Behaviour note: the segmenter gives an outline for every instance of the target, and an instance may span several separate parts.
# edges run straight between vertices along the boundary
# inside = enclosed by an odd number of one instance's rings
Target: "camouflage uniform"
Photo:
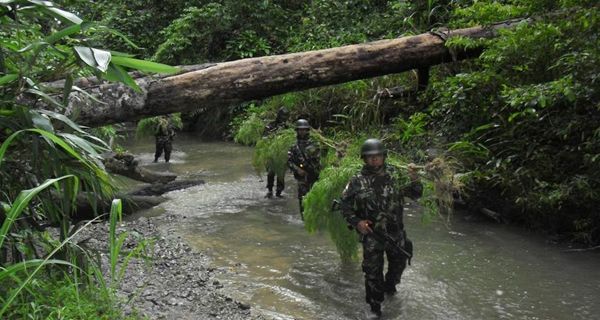
[[[317,144],[308,139],[302,139],[298,138],[296,143],[288,152],[288,166],[293,173],[295,178],[298,182],[298,196],[300,207],[300,213],[303,213],[302,199],[308,192],[312,186],[318,179],[320,171],[320,150]],[[307,173],[303,176],[298,173],[300,168]]]
[[[377,232],[387,234],[403,247],[406,242],[406,236],[403,223],[403,205],[405,196],[416,198],[422,195],[422,185],[418,182],[411,182],[406,186],[402,186],[398,168],[385,163],[378,171],[365,165],[358,175],[353,176],[343,192],[340,206],[344,217],[349,224],[356,229],[358,222],[362,220],[371,220],[374,224],[370,227]],[[373,234],[361,235],[361,241],[363,245],[363,258],[362,269],[365,274],[366,302],[370,304],[380,304],[384,299],[384,292],[395,293],[395,285],[399,283],[402,274],[406,266],[407,257],[389,243],[375,238]],[[384,277],[383,273],[384,263],[384,252],[387,256],[388,262],[388,270]]]
[[[155,154],[155,158],[154,162],[157,162],[164,150],[164,157],[166,162],[169,162],[172,149],[172,141],[175,135],[175,131],[173,126],[168,119],[160,118],[156,130],[155,137],[156,145]]]

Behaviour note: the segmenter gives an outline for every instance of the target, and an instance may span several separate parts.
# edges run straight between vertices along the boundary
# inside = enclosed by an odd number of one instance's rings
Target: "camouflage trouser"
[[[285,186],[284,175],[276,175],[276,173],[272,170],[268,169],[267,182],[267,186],[266,186],[269,191],[272,192],[274,185],[275,181],[275,177],[277,177],[277,184],[276,191],[278,194],[282,192],[284,190]]]
[[[362,267],[365,277],[366,303],[381,303],[384,299],[384,293],[387,291],[392,291],[396,284],[400,283],[401,276],[406,266],[406,257],[401,253],[390,245],[381,243],[369,235],[363,237],[363,260]],[[383,273],[384,265],[384,252],[387,256],[388,264],[388,269],[384,279]]]
[[[303,221],[303,206],[302,202],[304,197],[310,190],[314,184],[317,180],[315,179],[299,179],[298,182],[298,192],[299,206],[302,219]]]
[[[167,162],[169,162],[172,149],[172,144],[171,140],[167,138],[157,137],[156,141],[155,162],[159,159],[163,152],[164,150],[164,155],[166,163]]]

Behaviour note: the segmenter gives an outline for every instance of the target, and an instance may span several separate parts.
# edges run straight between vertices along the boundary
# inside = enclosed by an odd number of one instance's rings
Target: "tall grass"
[[[46,254],[45,259],[32,259],[0,267],[0,304],[0,318],[19,318],[23,315],[33,319],[44,319],[54,314],[62,314],[63,320],[71,317],[84,318],[92,316],[82,311],[93,311],[99,318],[106,319],[123,318],[117,308],[118,302],[112,292],[123,277],[129,261],[145,249],[147,242],[143,241],[126,255],[124,260],[119,262],[124,241],[128,234],[124,232],[117,236],[116,227],[122,216],[122,200],[114,199],[109,216],[109,264],[111,285],[105,283],[100,262],[79,264],[74,260],[69,261],[53,258],[62,250],[69,246],[81,247],[72,241],[78,234],[93,223],[106,216],[106,213],[88,221]],[[55,187],[58,181],[66,179],[77,179],[73,176],[66,176],[54,179],[49,179],[36,188],[22,191],[10,207],[0,230],[0,248],[11,226],[35,196],[49,187]],[[65,295],[72,300],[60,301],[60,305],[40,307],[46,301],[54,300],[47,293]],[[89,257],[86,261],[92,261],[89,251],[84,253]],[[40,273],[45,269],[47,273]]]
[[[296,134],[293,129],[288,129],[277,132],[279,134],[270,135],[259,140],[256,145],[252,163],[258,174],[262,174],[267,168],[277,173],[277,175],[283,175],[287,169],[287,151],[294,145],[296,138]]]

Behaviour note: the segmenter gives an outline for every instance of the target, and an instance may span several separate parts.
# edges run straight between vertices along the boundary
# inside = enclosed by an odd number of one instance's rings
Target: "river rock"
[[[132,258],[126,267],[125,277],[119,281],[118,295],[127,314],[138,314],[149,319],[203,319],[209,316],[227,319],[266,319],[257,310],[250,312],[251,306],[238,302],[218,291],[225,286],[214,277],[214,268],[210,266],[210,260],[203,254],[195,251],[174,234],[167,231],[182,221],[172,215],[162,217],[142,218],[135,221],[128,221],[119,226],[119,230],[128,234],[125,244],[130,251],[143,242],[147,245],[145,255],[150,259]],[[89,250],[101,252],[102,268],[109,282],[108,258],[106,254],[108,246],[108,227],[106,222],[92,226],[78,235],[78,239],[90,239],[84,244]],[[133,304],[126,303],[133,296]],[[123,261],[118,267],[123,267]]]

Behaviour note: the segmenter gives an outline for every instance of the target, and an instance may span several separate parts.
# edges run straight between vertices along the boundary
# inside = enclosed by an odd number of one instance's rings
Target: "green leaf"
[[[142,48],[138,46],[133,42],[124,34],[120,32],[117,30],[104,26],[102,26],[101,29],[105,29],[111,33],[119,37],[128,44],[135,49],[138,49],[140,50],[144,48]]]
[[[40,97],[47,102],[56,106],[60,108],[61,108],[65,107],[59,102],[44,92],[36,89],[27,89],[26,92],[31,93]]]
[[[84,90],[77,86],[72,86],[72,89],[82,94],[91,100],[97,103],[101,104],[106,105],[107,103],[100,100],[93,95]]]
[[[98,157],[98,154],[92,145],[87,141],[78,136],[72,134],[64,133],[59,134],[59,135],[69,141],[74,145],[85,151],[92,156],[97,157]]]
[[[174,67],[167,65],[148,61],[132,58],[120,56],[115,56],[112,60],[113,63],[122,66],[127,67],[138,70],[148,72],[163,73],[167,74],[179,72],[179,68]]]
[[[111,50],[112,51],[110,51],[113,57],[117,56],[126,57],[134,57],[135,55],[127,53]]]
[[[4,281],[8,277],[15,279],[16,274],[33,268],[47,264],[53,264],[71,266],[76,267],[70,263],[63,260],[53,260],[55,259],[47,260],[35,259],[33,260],[28,260],[13,264],[0,271],[0,282]]]
[[[54,33],[46,38],[45,41],[50,44],[51,44],[67,36],[78,33],[81,31],[81,25],[79,24],[75,24],[71,26],[70,26],[59,31]]]
[[[99,70],[102,72],[106,72],[111,61],[111,53],[108,51],[98,49],[89,47],[75,46],[74,49],[83,62],[84,62],[90,66]]]
[[[50,120],[47,116],[39,113],[33,110],[30,110],[29,113],[31,117],[33,124],[34,127],[47,131],[52,132],[54,132],[54,129]]]
[[[48,44],[47,42],[43,41],[39,41],[30,44],[18,50],[17,49],[17,53],[23,53],[33,49],[37,49],[43,46],[47,46]]]
[[[65,80],[65,82],[63,90],[63,100],[62,102],[65,107],[68,105],[69,97],[70,93],[72,89],[73,83],[73,78],[72,74],[68,74]]]
[[[14,110],[0,109],[0,116],[7,117],[12,116],[16,113],[15,112]]]
[[[70,12],[54,7],[45,7],[45,9],[52,13],[54,15],[67,21],[71,22],[75,24],[80,24],[84,21],[76,15]]]
[[[31,200],[39,193],[44,190],[48,187],[61,180],[68,178],[72,178],[77,179],[74,175],[67,175],[65,176],[53,179],[49,179],[40,185],[34,188],[26,190],[21,191],[17,197],[12,205],[10,210],[6,213],[6,217],[0,229],[0,246],[1,248],[10,228],[16,219],[21,213],[28,205]]]
[[[37,112],[48,115],[48,116],[57,120],[61,121],[76,131],[85,134],[85,131],[82,130],[82,128],[66,116],[62,114],[53,111],[41,109],[38,109]]]
[[[25,130],[20,130],[12,134],[4,141],[0,147],[0,165],[1,165],[5,153],[8,148],[12,142],[19,134],[27,132],[33,132],[39,134],[59,146],[67,153],[74,158],[78,160],[92,171],[97,173],[99,169],[95,165],[83,157],[62,139],[54,134],[54,133],[39,129],[27,129]]]
[[[111,64],[108,69],[106,73],[102,74],[104,78],[111,81],[118,81],[124,83],[133,89],[137,92],[141,92],[141,88],[137,84],[133,78],[119,65]]]
[[[11,82],[17,79],[18,79],[18,74],[7,74],[1,77],[0,78],[0,85],[3,85]]]

